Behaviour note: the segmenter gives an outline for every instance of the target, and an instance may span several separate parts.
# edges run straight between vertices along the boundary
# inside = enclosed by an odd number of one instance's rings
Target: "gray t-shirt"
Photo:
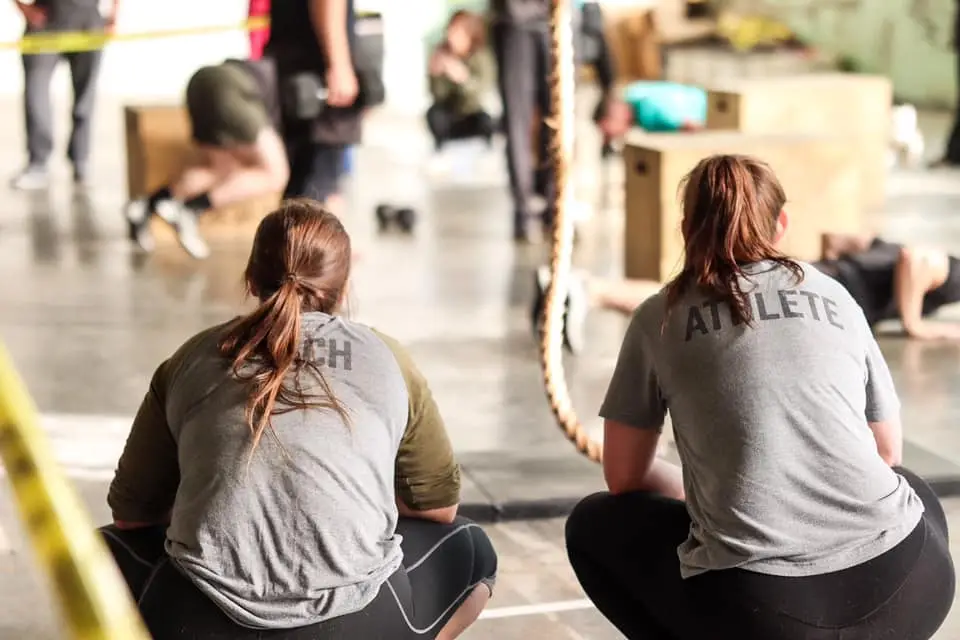
[[[734,324],[727,304],[712,302],[696,291],[686,293],[671,309],[665,323],[666,293],[662,291],[638,307],[627,332],[600,415],[638,428],[661,429],[669,411],[682,466],[687,507],[692,520],[689,538],[678,548],[683,577],[735,567],[782,576],[808,576],[842,570],[878,556],[901,542],[917,525],[924,507],[908,483],[881,460],[868,422],[899,420],[899,402],[887,365],[858,305],[837,282],[804,263],[805,279],[798,284],[790,271],[770,261],[747,266],[748,277],[740,282],[750,294],[754,325]]]
[[[169,522],[166,551],[176,566],[231,618],[245,627],[275,629],[299,627],[360,610],[375,597],[383,583],[402,564],[401,537],[396,534],[398,496],[412,509],[425,510],[458,504],[459,472],[440,416],[425,381],[397,342],[365,326],[321,313],[303,314],[301,356],[316,364],[350,417],[347,425],[333,409],[316,408],[273,415],[276,437],[267,431],[252,456],[250,431],[244,413],[249,391],[231,375],[230,362],[219,354],[218,343],[226,325],[215,327],[190,339],[158,369],[135,420],[107,498],[116,521]],[[305,369],[300,378],[306,393],[319,393],[316,378]]]

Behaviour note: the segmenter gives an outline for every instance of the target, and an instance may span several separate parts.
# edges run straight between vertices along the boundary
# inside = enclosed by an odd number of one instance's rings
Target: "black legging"
[[[345,638],[363,640],[424,640],[434,638],[474,589],[481,584],[492,590],[497,568],[497,556],[487,536],[478,525],[464,518],[458,518],[449,525],[401,517],[396,531],[402,536],[403,565],[381,588],[376,598],[361,611],[305,627],[277,630],[261,630],[245,628],[232,621],[171,563],[164,550],[165,529],[160,527],[123,531],[112,526],[101,528],[102,534],[127,582],[153,640],[339,640]]]
[[[482,110],[467,114],[461,114],[444,104],[434,104],[427,110],[426,117],[428,127],[434,139],[435,146],[439,151],[446,142],[471,138],[485,138],[488,143],[495,132],[495,124],[493,118]]]
[[[710,572],[685,580],[681,578],[677,547],[688,537],[691,521],[684,503],[642,492],[613,496],[605,492],[589,496],[575,508],[566,525],[568,556],[582,587],[601,612],[631,640],[929,640],[944,621],[954,598],[955,576],[948,546],[946,517],[932,489],[912,472],[897,469],[924,502],[926,512],[915,530],[897,547],[870,561],[842,571],[807,577],[781,577],[736,569]]]

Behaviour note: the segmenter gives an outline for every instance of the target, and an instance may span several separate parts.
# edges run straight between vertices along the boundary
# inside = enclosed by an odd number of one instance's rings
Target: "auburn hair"
[[[700,161],[681,183],[683,217],[681,227],[685,251],[682,270],[667,286],[667,309],[672,308],[683,295],[692,289],[729,304],[735,322],[753,323],[752,309],[747,294],[740,285],[744,265],[765,260],[773,261],[791,271],[798,283],[803,277],[803,270],[799,264],[782,253],[774,246],[780,214],[786,202],[785,192],[771,168],[757,159],[741,155],[715,155]]]
[[[258,227],[244,276],[247,291],[259,299],[258,307],[230,325],[219,343],[220,354],[232,361],[232,373],[237,379],[249,384],[249,396],[245,414],[252,438],[251,456],[268,428],[272,430],[271,418],[274,414],[313,407],[326,407],[338,413],[345,423],[349,422],[347,410],[337,399],[319,367],[301,357],[301,314],[310,311],[333,313],[337,310],[346,290],[351,264],[351,248],[350,239],[339,219],[317,202],[305,198],[284,201],[279,208],[266,216]],[[320,387],[320,394],[308,395],[302,389],[301,373],[308,368]]]

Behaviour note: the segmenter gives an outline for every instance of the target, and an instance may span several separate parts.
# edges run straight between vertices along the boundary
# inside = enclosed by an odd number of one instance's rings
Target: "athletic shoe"
[[[146,199],[139,199],[128,202],[124,209],[124,216],[127,222],[129,238],[143,251],[149,253],[155,248],[155,243],[150,228],[149,223],[152,212],[149,211],[148,203]]]
[[[576,272],[572,272],[569,277],[569,288],[563,318],[563,345],[573,354],[578,354],[582,352],[585,342],[585,324],[589,309],[589,302],[585,282],[582,276]],[[531,313],[531,319],[534,333],[539,340],[543,320],[542,316],[545,305],[546,292],[550,284],[550,269],[546,265],[537,269],[535,276],[535,293]]]
[[[564,344],[572,354],[578,354],[582,352],[585,344],[585,326],[589,308],[588,294],[585,281],[578,273],[572,272],[569,278],[569,289],[566,304],[564,323]]]
[[[550,280],[550,269],[546,266],[540,266],[535,273],[535,288],[533,304],[531,310],[531,322],[534,335],[539,339],[542,325],[542,316],[545,304],[545,299],[546,293]]]
[[[46,188],[49,184],[49,174],[45,167],[34,165],[30,165],[12,179],[10,183],[11,188],[22,191],[38,190]]]
[[[156,213],[175,229],[181,247],[194,258],[199,260],[206,259],[210,253],[210,249],[200,233],[197,214],[186,206],[174,200],[164,200],[156,204]]]

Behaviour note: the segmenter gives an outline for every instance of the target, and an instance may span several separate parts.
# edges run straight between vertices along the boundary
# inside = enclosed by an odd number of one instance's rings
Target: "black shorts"
[[[479,525],[460,517],[449,525],[401,517],[396,530],[402,536],[403,566],[384,583],[375,599],[362,610],[305,627],[274,630],[248,629],[232,621],[171,562],[164,550],[165,527],[123,531],[109,525],[100,530],[131,590],[153,640],[319,640],[324,638],[376,640],[421,640],[434,638],[469,595],[480,584],[492,589],[497,569],[497,558],[491,543]]]
[[[253,144],[262,130],[271,126],[270,116],[255,78],[238,64],[225,63],[199,69],[189,80],[186,92],[186,104],[191,122],[193,140],[199,144],[222,148]]]
[[[866,251],[844,256],[837,260],[817,262],[814,266],[839,281],[861,307],[870,325],[883,321],[899,318],[894,287],[895,272],[903,245],[875,239]],[[948,273],[945,282],[925,295],[923,302],[923,315],[933,314],[940,307],[960,301],[960,260],[951,256],[949,260]]]

